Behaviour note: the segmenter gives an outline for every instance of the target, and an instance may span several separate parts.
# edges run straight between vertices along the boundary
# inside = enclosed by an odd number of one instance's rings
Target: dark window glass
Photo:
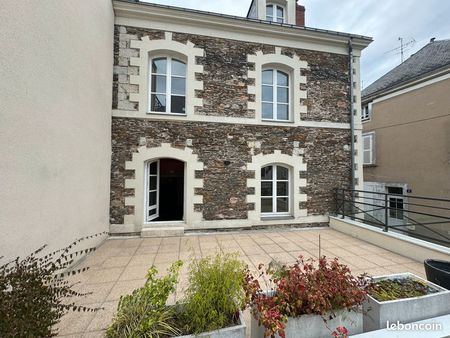
[[[266,166],[261,169],[261,179],[264,180],[271,180],[273,176],[273,170],[272,166]]]
[[[265,213],[269,213],[273,212],[272,203],[272,198],[262,198],[261,201],[261,212]]]
[[[183,96],[172,96],[171,99],[171,112],[174,113],[184,114],[185,112],[185,97]]]
[[[150,165],[150,174],[155,175],[157,174],[157,162],[152,162]]]
[[[277,166],[277,179],[280,180],[288,180],[289,170],[287,168],[279,166]]]
[[[156,94],[152,94],[151,97],[151,111],[158,112],[165,112],[166,110],[166,95]]]
[[[277,212],[288,212],[289,210],[288,202],[288,198],[277,198]]]
[[[272,182],[261,182],[261,196],[272,196],[273,192],[272,190],[273,187]]]

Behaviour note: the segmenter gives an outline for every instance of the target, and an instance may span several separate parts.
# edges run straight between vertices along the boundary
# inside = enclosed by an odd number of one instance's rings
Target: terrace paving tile
[[[70,281],[81,281],[76,290],[95,292],[84,299],[84,304],[91,306],[103,306],[105,310],[94,313],[68,313],[57,326],[60,330],[59,334],[66,337],[99,337],[104,335],[104,330],[112,320],[120,296],[131,292],[144,284],[147,270],[153,263],[158,270],[158,276],[165,275],[172,262],[179,259],[184,261],[180,274],[180,282],[177,288],[178,292],[170,297],[170,303],[182,299],[183,290],[186,285],[189,262],[195,257],[199,258],[219,252],[237,252],[240,258],[249,265],[250,270],[256,272],[259,263],[268,264],[274,259],[292,264],[298,256],[302,255],[305,259],[319,256],[319,234],[321,238],[321,253],[331,257],[339,257],[341,262],[349,266],[353,274],[360,274],[366,272],[372,275],[383,275],[409,271],[424,277],[423,264],[330,229],[306,229],[277,230],[270,229],[241,232],[198,235],[189,234],[182,237],[110,239],[106,240],[97,251],[92,253],[75,268],[90,266],[90,270],[85,273],[70,277]],[[247,324],[251,319],[247,310],[244,314]],[[83,304],[83,299],[79,299],[76,304]]]

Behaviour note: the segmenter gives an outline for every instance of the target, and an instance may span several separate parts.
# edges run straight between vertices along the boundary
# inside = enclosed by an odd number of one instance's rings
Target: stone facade
[[[205,53],[204,58],[198,58],[197,62],[203,65],[203,74],[195,74],[203,83],[204,91],[197,91],[196,96],[203,99],[203,107],[196,108],[196,114],[218,116],[245,117],[249,118],[254,117],[254,112],[247,109],[247,102],[254,101],[254,94],[247,94],[247,86],[253,83],[254,79],[248,79],[247,74],[254,66],[247,61],[247,56],[258,51],[265,53],[274,53],[275,46],[266,45],[223,39],[179,33],[173,33],[173,40],[184,43],[191,41],[196,47],[204,49]],[[303,72],[307,79],[307,83],[302,89],[307,90],[307,98],[302,103],[308,107],[308,114],[302,115],[302,120],[326,122],[350,122],[348,90],[349,79],[348,68],[348,57],[343,55],[312,51],[287,48],[282,48],[282,53],[290,56],[294,54],[298,55],[301,60],[306,61],[309,67]],[[151,40],[164,39],[164,32],[132,27],[116,26],[115,31],[113,100],[113,109],[138,111],[137,103],[129,101],[129,94],[138,92],[137,85],[130,85],[129,75],[138,75],[138,67],[129,65],[130,57],[138,57],[138,50],[130,48],[130,41],[140,39],[146,35]]]
[[[247,219],[247,211],[252,210],[252,205],[246,203],[246,196],[254,193],[247,188],[247,178],[252,178],[255,174],[245,168],[250,161],[253,153],[273,153],[276,149],[287,154],[292,154],[294,142],[299,142],[300,148],[304,148],[304,160],[309,167],[304,175],[307,180],[306,192],[308,199],[304,206],[308,211],[308,215],[322,215],[333,211],[333,188],[350,185],[350,152],[343,147],[350,143],[350,131],[342,129],[275,127],[188,122],[156,121],[127,118],[113,118],[112,136],[113,140],[112,172],[111,181],[111,224],[122,224],[124,215],[133,214],[133,209],[125,206],[125,197],[134,194],[133,190],[124,188],[124,179],[133,177],[134,172],[125,169],[125,162],[131,160],[133,154],[141,144],[141,138],[145,138],[147,147],[156,147],[163,143],[171,143],[173,147],[185,148],[187,139],[192,140],[192,148],[204,165],[204,172],[196,172],[196,176],[203,179],[203,189],[196,189],[195,194],[203,196],[203,204],[196,205],[197,210],[202,211],[204,220]],[[258,142],[261,148],[252,148],[249,144]]]
[[[292,155],[295,147],[303,150],[302,160],[307,166],[307,171],[300,173],[302,179],[306,179],[306,186],[296,193],[306,194],[308,199],[293,207],[307,210],[307,216],[326,215],[334,210],[333,187],[350,187],[350,129],[341,128],[305,127],[288,125],[278,126],[187,121],[169,121],[140,118],[113,117],[112,130],[111,206],[110,215],[111,224],[124,224],[125,215],[133,215],[135,208],[126,205],[125,198],[134,195],[134,189],[125,188],[125,179],[134,178],[134,171],[126,169],[126,164],[140,146],[157,147],[164,143],[182,149],[188,146],[203,164],[203,171],[195,171],[195,178],[203,178],[203,188],[195,188],[195,195],[201,195],[204,202],[195,204],[195,211],[200,212],[205,221],[225,220],[234,221],[247,219],[249,211],[254,210],[254,204],[247,202],[249,196],[254,195],[254,189],[248,187],[247,180],[255,177],[255,173],[247,168],[254,154],[273,154],[277,150],[284,154]],[[204,51],[204,57],[197,57],[196,63],[203,65],[203,73],[196,73],[196,79],[203,81],[203,90],[196,90],[196,97],[203,99],[203,106],[195,109],[195,115],[240,118],[244,121],[255,117],[255,112],[248,109],[247,103],[255,100],[255,95],[248,93],[247,87],[255,82],[246,75],[255,65],[247,61],[248,55],[261,51],[266,54],[275,52],[275,46],[173,32],[172,40],[184,43],[188,41]],[[290,56],[295,54],[308,63],[308,68],[301,71],[307,80],[300,88],[307,91],[307,98],[300,103],[307,106],[307,114],[302,114],[301,119],[307,121],[349,123],[349,88],[348,57],[344,55],[298,49],[282,48],[282,54]],[[115,26],[113,109],[121,111],[139,111],[138,103],[129,101],[129,94],[138,92],[138,86],[130,84],[130,75],[138,75],[138,68],[130,65],[130,58],[138,56],[138,50],[130,48],[130,41],[147,36],[151,40],[164,38],[164,32],[124,26]],[[259,144],[257,148],[251,144]]]

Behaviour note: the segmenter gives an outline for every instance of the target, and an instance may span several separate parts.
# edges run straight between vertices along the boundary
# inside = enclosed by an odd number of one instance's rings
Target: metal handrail
[[[334,192],[335,204],[335,213],[343,218],[348,217],[352,219],[360,221],[373,226],[382,227],[385,232],[390,230],[408,234],[410,236],[450,247],[450,218],[445,212],[443,216],[442,211],[447,211],[450,216],[450,199],[417,196],[360,190],[356,189],[336,188]],[[420,200],[426,201],[439,202],[440,205],[421,204]],[[410,209],[412,207],[429,208],[424,212],[418,211]],[[431,217],[436,219],[420,220],[413,218],[421,216]],[[403,228],[415,226],[423,230],[422,232]],[[400,208],[394,200],[393,202],[390,198],[395,198],[402,199]],[[441,225],[444,229],[432,229],[431,225]],[[413,204],[407,201],[411,198],[417,199]],[[449,203],[449,207],[443,207],[441,202]],[[375,212],[380,212],[380,217],[375,217]],[[396,220],[395,224],[389,224],[391,221]],[[399,221],[405,222],[402,224],[397,224]],[[382,198],[378,198],[374,195],[382,196]],[[376,204],[369,202],[383,202]],[[401,212],[399,219],[397,212]],[[395,216],[391,216],[393,210]]]

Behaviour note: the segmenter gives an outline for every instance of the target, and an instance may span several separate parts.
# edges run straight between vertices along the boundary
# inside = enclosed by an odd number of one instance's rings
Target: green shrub
[[[112,323],[107,330],[106,336],[111,338],[116,337],[131,337],[136,338],[147,337],[151,338],[171,336],[179,334],[179,330],[174,325],[175,309],[166,305],[169,295],[175,291],[180,269],[182,265],[182,261],[177,261],[171,265],[166,276],[157,279],[157,270],[153,265],[148,271],[147,280],[144,286],[133,291],[131,295],[121,296],[118,306],[117,313]]]
[[[245,304],[245,293],[243,287],[245,272],[245,264],[237,259],[235,254],[218,254],[213,257],[207,257],[197,261],[195,259],[191,264],[189,270],[189,282],[183,302],[181,316],[184,323],[184,330],[189,333],[197,334],[223,328],[235,324],[238,318],[240,310],[244,308]]]
[[[46,244],[23,259],[18,258],[0,266],[0,337],[4,338],[15,337],[52,337],[57,335],[54,325],[58,323],[62,316],[69,310],[78,311],[97,311],[98,309],[75,305],[74,298],[88,295],[79,293],[73,290],[74,284],[70,284],[64,277],[77,274],[88,269],[86,268],[65,272],[73,263],[75,257],[91,252],[93,248],[73,252],[73,248],[82,241],[98,236],[103,234],[96,235],[80,238],[67,247],[42,257],[42,253],[46,247]]]

